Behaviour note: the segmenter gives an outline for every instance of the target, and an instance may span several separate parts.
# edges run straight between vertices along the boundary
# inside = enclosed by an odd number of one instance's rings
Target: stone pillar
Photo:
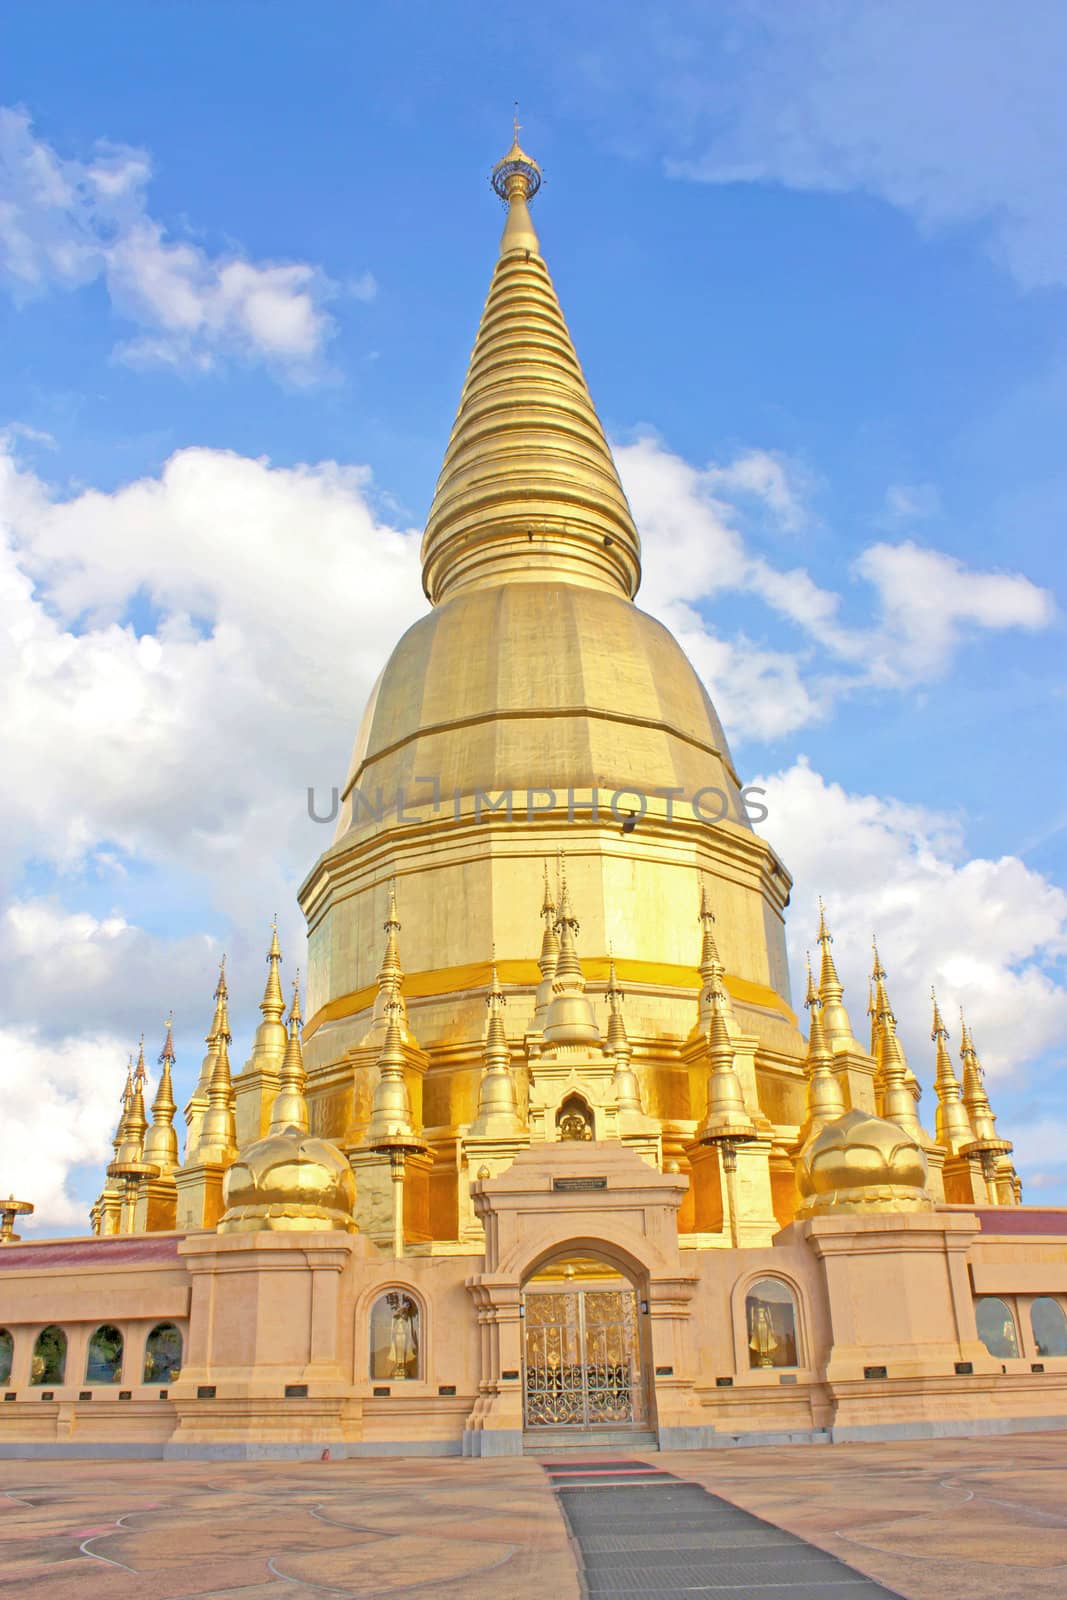
[[[176,1226],[181,1232],[215,1228],[223,1214],[222,1186],[226,1169],[219,1163],[196,1163],[190,1166],[179,1169],[175,1176],[177,1200],[176,1207]]]

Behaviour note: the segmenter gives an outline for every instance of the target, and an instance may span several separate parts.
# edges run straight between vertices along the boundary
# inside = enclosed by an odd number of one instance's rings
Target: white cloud
[[[113,1035],[86,1032],[57,1040],[42,1038],[36,1031],[4,1027],[0,1029],[0,1049],[4,1063],[4,1114],[0,1121],[0,1171],[5,1192],[33,1202],[37,1211],[19,1230],[83,1233],[88,1230],[87,1206],[71,1192],[71,1173],[82,1163],[94,1163],[102,1171],[111,1155],[110,1143],[117,1121],[127,1052]]]
[[[929,989],[935,984],[945,1016],[955,1032],[955,1008],[963,1003],[991,1079],[1010,1075],[1031,1062],[1067,1032],[1067,996],[1059,966],[1067,949],[1067,893],[1014,857],[966,859],[958,818],[868,794],[851,794],[800,760],[784,770],[756,780],[767,789],[768,819],[763,826],[799,885],[788,921],[793,973],[800,974],[805,948],[815,949],[818,893],[825,901],[854,1030],[861,1041],[867,1037],[866,1005],[872,934],[877,934],[890,994],[912,1065],[927,1092],[923,1107],[929,1124],[933,1119]]]
[[[1053,620],[1051,596],[1021,575],[972,572],[953,556],[906,541],[896,545],[880,542],[863,550],[851,571],[874,591],[871,614],[858,626],[842,621],[843,596],[820,585],[804,567],[781,568],[754,547],[761,538],[768,543],[766,519],[788,531],[807,525],[806,478],[779,458],[750,450],[730,463],[695,468],[650,435],[615,449],[619,467],[643,540],[646,564],[641,603],[675,630],[703,674],[729,730],[749,738],[775,738],[825,717],[838,697],[866,689],[902,689],[944,674],[965,638],[980,629],[1041,628]],[[803,641],[794,652],[768,648],[737,630],[728,639],[699,612],[731,592],[752,597],[799,630]]]
[[[55,288],[74,288],[103,277],[117,313],[149,331],[118,346],[118,357],[132,365],[165,364],[189,370],[209,370],[225,359],[262,360],[291,378],[304,381],[316,375],[334,324],[324,306],[337,289],[323,273],[307,263],[254,262],[234,252],[212,255],[197,243],[170,238],[164,225],[147,213],[145,190],[152,173],[146,152],[101,144],[92,163],[62,157],[34,134],[29,117],[22,111],[0,107],[0,277],[19,300]],[[372,274],[366,272],[347,287],[352,297],[368,301],[377,290]]]
[[[870,192],[909,213],[925,229],[975,224],[983,230],[990,250],[1025,289],[1067,282],[1067,133],[1063,91],[1067,65],[1067,16],[1062,7],[1037,4],[1020,13],[993,0],[900,0],[810,0],[800,7],[758,1],[693,23],[684,48],[661,53],[658,70],[664,107],[678,100],[669,124],[673,150],[669,171],[710,182],[779,182],[797,189]]]

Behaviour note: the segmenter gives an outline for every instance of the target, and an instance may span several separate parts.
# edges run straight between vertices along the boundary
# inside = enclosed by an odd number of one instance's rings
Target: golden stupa
[[[546,1427],[655,1429],[660,1444],[684,1447],[772,1432],[819,1439],[1056,1409],[1024,1320],[1040,1298],[1041,1352],[1067,1331],[1067,1219],[1002,1220],[1022,1199],[1010,1142],[998,1133],[973,1038],[963,1027],[961,1084],[934,1001],[934,1133],[928,1132],[876,950],[869,1045],[856,1038],[820,904],[818,981],[809,965],[806,1038],[790,1003],[783,921],[792,881],[772,848],[750,825],[741,782],[707,690],[671,633],[637,606],[640,540],[529,215],[542,177],[517,131],[491,179],[508,215],[422,546],[427,613],[396,644],[362,715],[334,839],[299,889],[309,938],[308,1023],[295,996],[286,1023],[276,926],[258,1024],[244,1065],[234,1064],[224,965],[178,1158],[169,1029],[149,1123],[143,1049],[127,1074],[119,1123],[73,1299],[62,1254],[27,1269],[0,1341],[14,1384],[0,1427],[37,1440],[51,1413],[22,1403],[19,1374],[41,1371],[59,1396],[55,1433],[77,1421],[78,1392],[61,1390],[61,1339],[90,1340],[87,1280],[127,1298],[129,1339],[147,1339],[144,1373],[181,1372],[123,1416],[118,1437],[155,1441],[163,1453],[376,1449],[511,1454]],[[0,1236],[0,1267],[20,1260],[10,1201]]]

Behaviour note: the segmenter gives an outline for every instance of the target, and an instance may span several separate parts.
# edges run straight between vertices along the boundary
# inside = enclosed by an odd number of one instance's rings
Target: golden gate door
[[[632,1287],[530,1287],[524,1295],[524,1420],[527,1428],[570,1426],[587,1428],[630,1425],[644,1422],[645,1412],[638,1332],[638,1307]]]

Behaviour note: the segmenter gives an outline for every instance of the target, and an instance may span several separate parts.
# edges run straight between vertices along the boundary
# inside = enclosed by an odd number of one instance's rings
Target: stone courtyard
[[[166,1464],[130,1461],[0,1461],[0,1587],[27,1600],[213,1600],[319,1600],[325,1596],[380,1597],[416,1595],[427,1600],[580,1600],[583,1579],[552,1477],[537,1458],[504,1461],[406,1458],[259,1464]],[[887,1590],[911,1600],[1014,1600],[1060,1596],[1067,1590],[1067,1433],[1045,1433],[994,1438],[634,1455],[629,1461],[699,1486],[781,1530],[841,1559],[858,1575],[824,1591],[843,1600]],[[656,1587],[656,1594],[730,1593],[731,1600],[816,1592],[785,1574],[767,1587]],[[620,1532],[637,1490],[621,1467],[602,1470],[617,1499]],[[566,1459],[572,1482],[593,1481],[608,1457],[575,1452]],[[591,1593],[649,1593],[621,1577],[619,1588],[591,1586]]]

